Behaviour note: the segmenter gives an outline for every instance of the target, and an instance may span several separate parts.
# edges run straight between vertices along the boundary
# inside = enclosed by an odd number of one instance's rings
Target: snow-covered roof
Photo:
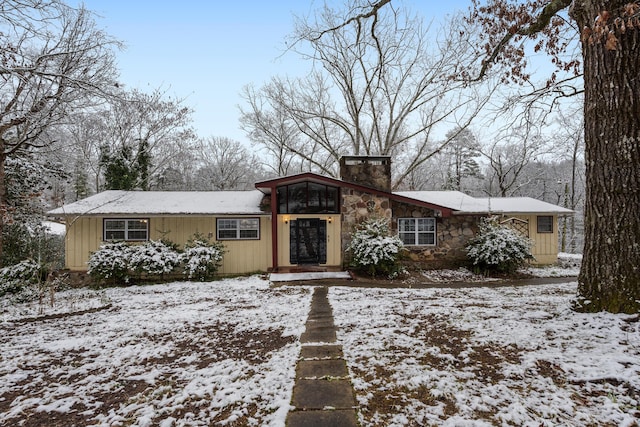
[[[499,213],[522,214],[543,213],[570,214],[574,211],[556,205],[528,197],[515,197],[475,198],[458,191],[405,191],[403,192],[394,192],[394,194],[446,207],[456,211],[457,214],[486,213]]]
[[[109,190],[47,212],[49,216],[66,215],[127,215],[131,214],[142,215],[200,215],[223,214],[256,215],[265,213],[258,208],[264,194],[258,190],[244,191],[213,191],[209,192],[187,191],[133,191]]]

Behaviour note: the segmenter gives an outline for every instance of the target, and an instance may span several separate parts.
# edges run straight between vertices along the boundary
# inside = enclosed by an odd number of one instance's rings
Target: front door
[[[291,221],[290,236],[290,264],[321,264],[326,263],[327,256],[326,251],[326,221],[318,218],[301,218]]]

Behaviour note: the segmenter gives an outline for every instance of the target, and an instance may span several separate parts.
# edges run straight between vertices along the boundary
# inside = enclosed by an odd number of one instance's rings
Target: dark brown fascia
[[[311,172],[307,172],[255,183],[255,188],[261,191],[265,194],[270,194],[277,186],[307,181],[329,184],[334,186],[343,188],[347,187],[362,192],[374,194],[378,196],[386,197],[392,200],[408,204],[427,208],[440,211],[442,217],[448,217],[453,215],[454,210],[446,207],[418,200],[354,183],[352,183],[338,179],[316,174]]]

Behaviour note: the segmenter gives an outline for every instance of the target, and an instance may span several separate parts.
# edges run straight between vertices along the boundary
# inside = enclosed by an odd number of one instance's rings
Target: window
[[[148,219],[104,219],[103,228],[105,241],[113,240],[134,241],[144,241],[148,240]]]
[[[339,213],[339,192],[337,187],[332,187],[327,185],[305,181],[303,182],[281,186],[276,189],[278,202],[278,213],[282,214],[319,213]]]
[[[259,239],[259,218],[225,219],[217,219],[217,240],[226,240]]]
[[[435,218],[400,218],[398,221],[398,235],[405,245],[436,245],[436,222]]]
[[[553,233],[553,216],[538,216],[537,219],[537,233]]]

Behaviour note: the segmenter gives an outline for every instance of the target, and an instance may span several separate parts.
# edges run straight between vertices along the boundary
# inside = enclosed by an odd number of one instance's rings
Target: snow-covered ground
[[[269,286],[269,282],[255,276],[208,283],[178,283],[100,290],[72,290],[56,293],[54,304],[10,304],[0,298],[0,425],[49,426],[88,425],[111,426],[125,425],[140,426],[257,425],[284,426],[294,382],[294,372],[311,297],[311,287]],[[411,289],[330,287],[329,298],[360,407],[359,414],[363,426],[495,426],[637,426],[640,418],[640,322],[624,315],[574,313],[570,308],[576,283],[515,287],[497,287]]]
[[[606,314],[581,314],[571,311],[570,303],[576,291],[576,283],[548,285],[492,288],[392,289],[330,288],[329,298],[360,407],[360,419],[363,426],[410,426],[419,425],[452,426],[637,426],[640,419],[640,323],[629,316]]]
[[[4,322],[0,323],[1,348],[0,359],[0,425],[56,426],[83,425],[119,426],[230,425],[282,426],[289,410],[296,363],[300,350],[299,337],[303,330],[310,304],[309,288],[269,288],[269,282],[256,277],[205,283],[185,283],[109,289],[102,291],[76,290],[61,292],[56,295],[56,309],[44,309],[45,317],[28,319],[40,311],[36,304],[3,307]]]

